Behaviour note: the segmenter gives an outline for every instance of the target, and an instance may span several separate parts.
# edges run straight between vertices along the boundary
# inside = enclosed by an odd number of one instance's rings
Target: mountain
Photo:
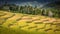
[[[60,1],[54,1],[56,2],[52,2],[45,5],[44,8],[55,8],[60,9]]]
[[[32,6],[35,7],[33,6],[42,7],[46,4],[48,3],[46,2],[47,3],[43,3],[35,1],[30,1],[32,2],[28,1],[30,2],[24,2],[16,3],[16,5],[25,6],[25,5],[30,6]]]

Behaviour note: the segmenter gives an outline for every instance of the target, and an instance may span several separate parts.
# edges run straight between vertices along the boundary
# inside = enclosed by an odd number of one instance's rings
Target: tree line
[[[35,15],[41,15],[53,17],[60,17],[60,10],[59,9],[49,8],[45,9],[47,8],[38,8],[36,5],[35,7],[24,5],[26,6],[19,6],[15,4],[4,4],[0,6],[0,10],[6,10],[12,12],[16,12],[14,13],[18,12],[16,13],[22,13]]]

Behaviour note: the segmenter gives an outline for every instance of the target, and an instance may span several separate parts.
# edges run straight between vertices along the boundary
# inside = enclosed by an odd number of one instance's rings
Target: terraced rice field
[[[5,12],[7,11],[3,12],[5,11],[0,11],[0,34],[60,34],[60,19],[56,18],[46,17],[47,16],[34,15],[30,15],[17,13]]]

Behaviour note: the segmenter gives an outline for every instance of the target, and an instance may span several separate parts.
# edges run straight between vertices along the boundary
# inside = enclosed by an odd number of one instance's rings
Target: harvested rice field
[[[39,15],[31,15],[19,13],[13,13],[5,11],[0,11],[0,34],[60,34],[60,18],[56,18],[43,16]]]

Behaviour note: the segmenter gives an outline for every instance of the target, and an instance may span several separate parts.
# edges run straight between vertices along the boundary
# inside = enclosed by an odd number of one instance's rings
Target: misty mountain
[[[29,6],[35,7],[36,6],[41,8],[42,7],[48,3],[49,2],[44,3],[38,2],[36,1],[32,1],[34,2],[24,2],[16,3],[16,5],[22,6],[26,6],[24,5]]]
[[[60,9],[60,1],[54,1],[56,2],[52,2],[45,5],[44,8],[53,8]]]

